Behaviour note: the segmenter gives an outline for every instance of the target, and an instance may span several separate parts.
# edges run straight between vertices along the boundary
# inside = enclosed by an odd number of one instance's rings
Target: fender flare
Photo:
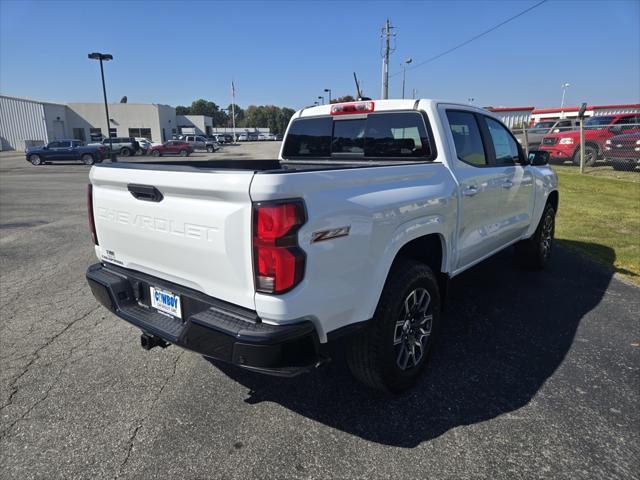
[[[373,280],[370,287],[371,297],[368,302],[369,306],[369,315],[365,318],[371,318],[374,314],[392,265],[401,249],[410,242],[424,236],[431,235],[436,235],[440,238],[442,250],[442,262],[440,268],[440,272],[445,273],[449,270],[448,265],[450,254],[450,247],[451,243],[447,238],[444,227],[445,223],[445,218],[441,215],[436,214],[417,218],[408,221],[398,226],[392,235],[391,238],[381,256],[377,268],[372,276]]]

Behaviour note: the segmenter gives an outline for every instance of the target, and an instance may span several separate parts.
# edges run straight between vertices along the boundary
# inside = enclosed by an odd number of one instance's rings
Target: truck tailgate
[[[251,243],[252,217],[249,190],[254,171],[217,172],[213,171],[171,171],[127,168],[119,165],[117,169],[106,166],[93,166],[90,175],[93,193],[93,202],[98,244],[95,251],[101,260],[155,276],[199,291],[216,298],[248,308],[255,309]]]

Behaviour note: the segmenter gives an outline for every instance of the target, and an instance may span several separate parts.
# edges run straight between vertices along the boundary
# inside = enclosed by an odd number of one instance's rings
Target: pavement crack
[[[86,318],[102,307],[98,306],[76,318],[70,322],[61,330],[47,340],[31,354],[31,358],[23,368],[21,372],[12,379],[9,384],[10,392],[8,399],[0,408],[0,412],[4,410],[13,404],[13,400],[19,389],[17,385],[22,378],[28,373],[34,363],[41,358],[40,356],[40,352],[49,346],[71,328],[72,326]],[[9,427],[0,433],[0,437],[2,437],[12,429],[18,421],[22,419],[27,413],[33,409],[33,405],[25,414],[21,416],[9,425]]]
[[[119,471],[115,478],[119,477],[123,470],[126,466],[133,452],[134,445],[136,441],[137,435],[149,418],[156,404],[160,398],[164,390],[172,378],[174,378],[176,374],[178,363],[184,352],[182,350],[174,359],[172,371],[166,378],[158,390],[152,401],[147,414],[134,429],[132,433],[129,437],[126,453],[119,467]]]

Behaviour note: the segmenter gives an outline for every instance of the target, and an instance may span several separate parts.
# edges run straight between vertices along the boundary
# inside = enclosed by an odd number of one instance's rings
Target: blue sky
[[[354,93],[353,70],[359,74],[366,96],[380,97],[380,28],[388,16],[396,29],[396,50],[391,57],[391,73],[399,72],[402,60],[410,56],[416,64],[489,28],[538,2],[534,0],[512,1],[310,2],[296,1],[231,2],[115,1],[24,1],[0,0],[0,93],[57,102],[101,101],[98,64],[86,58],[89,51],[111,52],[116,60],[105,65],[109,98],[116,102],[125,94],[132,103],[188,104],[201,96],[226,106],[230,101],[230,81],[234,77],[239,105],[273,104],[295,108],[310,104],[329,87],[335,96]],[[419,96],[464,101],[473,96],[477,105],[551,107],[560,104],[562,82],[570,82],[566,104],[640,103],[640,0],[548,0],[545,4],[489,34],[433,62],[407,72],[407,92],[416,87]],[[401,74],[390,79],[390,97],[401,96]]]

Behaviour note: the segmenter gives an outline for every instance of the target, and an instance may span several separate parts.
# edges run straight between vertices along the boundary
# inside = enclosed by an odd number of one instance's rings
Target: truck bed
[[[194,160],[180,160],[159,162],[154,160],[134,162],[105,163],[96,165],[100,167],[164,171],[226,171],[252,171],[256,173],[283,173],[301,171],[335,170],[351,168],[359,168],[405,164],[425,163],[419,162],[390,160],[370,161],[338,161],[325,159],[301,161],[270,159],[223,159],[202,161]]]

